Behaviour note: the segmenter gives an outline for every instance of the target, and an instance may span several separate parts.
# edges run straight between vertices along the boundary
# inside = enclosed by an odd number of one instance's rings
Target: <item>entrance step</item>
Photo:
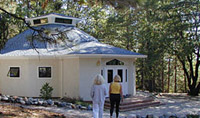
[[[135,96],[129,98],[125,98],[123,102],[120,103],[120,108],[119,106],[120,111],[125,111],[136,110],[145,108],[155,106],[162,105],[159,101],[154,99],[155,98],[149,97],[139,97],[141,96],[133,97]],[[106,99],[104,107],[106,109],[110,109],[110,103],[109,99]]]

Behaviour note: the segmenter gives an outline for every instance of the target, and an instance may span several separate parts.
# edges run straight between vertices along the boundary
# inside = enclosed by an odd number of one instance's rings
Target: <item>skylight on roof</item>
[[[75,26],[81,19],[72,17],[69,17],[64,15],[54,14],[53,13],[51,14],[45,15],[32,18],[27,18],[25,19],[27,23],[30,22],[31,26],[45,25],[48,24],[60,24],[67,25],[71,25]]]
[[[68,19],[60,18],[55,18],[55,22],[58,23],[73,24],[72,23],[72,19]]]

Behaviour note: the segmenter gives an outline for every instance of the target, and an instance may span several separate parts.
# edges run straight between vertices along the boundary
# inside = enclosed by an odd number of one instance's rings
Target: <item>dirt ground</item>
[[[62,114],[55,113],[43,110],[34,110],[20,107],[16,106],[6,105],[0,105],[0,118],[73,118],[71,117],[66,117]]]
[[[167,115],[172,115],[176,114],[177,116],[184,117],[188,114],[199,114],[200,116],[200,108],[199,110],[200,102],[200,96],[195,97],[187,96],[187,94],[173,94],[169,93],[171,94],[160,94],[159,96],[155,96],[155,99],[159,100],[161,103],[165,103],[163,105],[152,107],[136,110],[128,111],[124,112],[120,112],[120,118],[125,118],[132,115],[138,115],[146,117],[146,115],[150,114],[151,115],[152,114],[158,117],[160,116]],[[0,118],[91,118],[92,116],[92,111],[85,110],[69,109],[58,108],[50,107],[28,106],[27,108],[18,107],[21,105],[17,104],[1,102],[0,100]],[[105,110],[104,113],[104,118],[110,118],[110,115],[109,110]],[[141,92],[137,94],[141,96],[143,95],[146,96],[147,93]],[[32,110],[35,109],[37,110]]]

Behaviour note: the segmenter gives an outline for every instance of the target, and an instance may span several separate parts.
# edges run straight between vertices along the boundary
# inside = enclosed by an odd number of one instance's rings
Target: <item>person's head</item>
[[[115,75],[114,80],[114,82],[121,82],[121,77],[119,75]]]
[[[104,82],[104,78],[99,74],[97,75],[96,76],[94,80],[94,85],[102,85]]]

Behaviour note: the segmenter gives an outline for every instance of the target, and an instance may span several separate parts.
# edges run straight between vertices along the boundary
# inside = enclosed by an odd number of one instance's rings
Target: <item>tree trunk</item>
[[[199,57],[197,57],[196,61],[197,59],[196,68],[194,68],[198,70],[195,70],[195,74],[194,75],[193,66],[193,58],[192,56],[188,56],[187,59],[187,60],[189,63],[189,70],[187,70],[186,64],[184,60],[180,60],[182,59],[179,57],[178,57],[181,63],[182,63],[183,69],[187,79],[188,83],[189,90],[188,91],[188,95],[194,96],[198,96],[200,89],[200,81],[197,86],[197,82],[198,77],[199,61]],[[198,53],[199,55],[199,50]]]
[[[143,70],[144,66],[143,64],[144,64],[142,59],[142,74],[141,72],[142,80],[142,90],[144,90],[144,74]]]
[[[200,91],[200,82],[199,82],[196,88],[193,88],[189,90],[188,94],[192,96],[198,96],[198,95]]]
[[[176,79],[177,75],[177,61],[175,57],[175,66],[174,67],[175,73],[174,77],[175,76],[174,80],[175,78],[174,83],[174,93],[178,92],[177,91],[177,77]]]
[[[126,46],[127,50],[130,50],[130,38],[128,34],[127,37],[127,42]],[[129,26],[127,24],[126,30],[129,35]]]
[[[161,76],[162,80],[161,78],[162,82],[162,92],[164,92],[164,67],[163,69],[164,63],[163,65],[164,61],[162,61],[162,71]]]
[[[171,59],[169,59],[168,64],[168,86],[167,91],[169,94],[170,84],[170,63]]]
[[[185,88],[184,86],[185,90],[184,92],[187,92],[187,82],[186,84],[187,80],[186,82],[186,76],[184,72],[184,84]]]

